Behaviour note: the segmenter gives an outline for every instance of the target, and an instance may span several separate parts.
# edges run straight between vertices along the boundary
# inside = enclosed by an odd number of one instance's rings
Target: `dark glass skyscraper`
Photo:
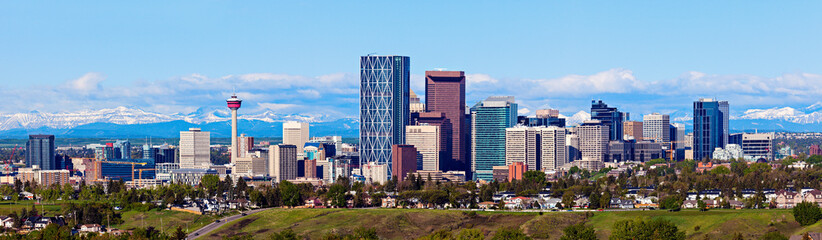
[[[610,107],[601,100],[592,100],[591,113],[591,120],[599,120],[601,124],[609,127],[609,140],[613,141],[616,140],[623,140],[623,121],[627,121],[629,117],[628,113],[619,112],[616,107]]]
[[[410,82],[409,57],[403,56],[362,56],[360,63],[361,86],[360,91],[360,159],[361,165],[370,162],[387,165],[388,177],[392,176],[392,144],[404,144],[405,138],[405,127],[409,122],[409,97],[410,93],[409,86]]]
[[[450,153],[450,159],[440,159],[448,163],[444,164],[444,170],[451,170],[466,171],[469,165],[466,157],[468,137],[468,127],[465,123],[465,76],[463,71],[426,71],[426,90],[425,95],[426,107],[426,111],[433,112],[443,112],[451,126],[449,138],[451,142],[446,150]]]
[[[59,167],[56,161],[55,150],[55,139],[54,135],[30,135],[26,147],[26,166],[29,167],[36,165],[41,169],[46,170],[55,170]]]
[[[694,159],[699,160],[712,157],[714,149],[718,147],[723,148],[728,144],[729,136],[728,134],[729,106],[727,101],[718,101],[711,99],[700,99],[694,102],[693,135],[693,149]]]

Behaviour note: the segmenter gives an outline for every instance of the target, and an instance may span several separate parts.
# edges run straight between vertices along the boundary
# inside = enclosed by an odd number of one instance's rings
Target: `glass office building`
[[[360,75],[361,79],[360,96],[360,146],[359,150],[361,165],[372,163],[387,165],[388,176],[392,176],[391,170],[392,158],[392,144],[404,144],[405,136],[405,126],[409,124],[410,72],[409,57],[403,56],[362,56],[360,60]]]
[[[729,110],[729,106],[727,101],[718,101],[711,99],[700,99],[694,102],[693,135],[693,149],[694,159],[699,160],[712,157],[714,148],[723,148],[728,144],[729,136],[728,132]]]
[[[603,126],[608,126],[609,130],[609,141],[622,140],[623,138],[623,122],[629,120],[629,114],[618,111],[616,107],[610,107],[601,100],[592,100],[591,113],[591,119],[600,121]]]
[[[494,96],[482,101],[471,108],[471,157],[472,161],[471,168],[474,179],[488,180],[489,181],[493,179],[493,166],[505,166],[505,153],[506,128],[513,127],[517,122],[517,111],[518,109],[513,96]]]

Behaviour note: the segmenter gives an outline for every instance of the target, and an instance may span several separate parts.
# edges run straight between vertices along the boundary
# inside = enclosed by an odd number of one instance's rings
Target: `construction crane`
[[[674,156],[676,152],[675,143],[676,145],[677,141],[670,141],[669,143],[669,147],[666,151],[669,162],[674,162]]]
[[[148,169],[134,169],[139,172],[137,180],[138,179],[142,179],[142,172],[145,171],[154,171],[157,169],[152,168]],[[132,176],[132,181],[134,181],[134,179]],[[133,172],[132,173],[133,175]]]

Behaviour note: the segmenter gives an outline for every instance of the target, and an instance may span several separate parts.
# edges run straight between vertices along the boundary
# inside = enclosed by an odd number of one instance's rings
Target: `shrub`
[[[805,226],[813,224],[822,219],[822,212],[820,212],[820,208],[815,203],[803,202],[796,205],[793,209],[793,214],[795,219],[801,226]]]
[[[586,226],[582,223],[578,223],[567,227],[563,231],[564,235],[559,239],[564,240],[595,240],[597,239],[595,231],[592,226]]]

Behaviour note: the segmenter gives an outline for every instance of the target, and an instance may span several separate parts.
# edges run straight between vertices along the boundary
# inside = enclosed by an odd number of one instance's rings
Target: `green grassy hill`
[[[677,212],[657,211],[594,212],[589,213],[567,212],[547,212],[541,215],[537,213],[485,212],[475,214],[459,211],[429,210],[421,209],[273,209],[247,216],[224,226],[208,235],[204,239],[219,239],[223,237],[246,233],[252,234],[256,239],[265,239],[269,234],[290,228],[302,236],[317,239],[330,232],[339,233],[346,233],[360,227],[375,227],[380,238],[393,239],[412,239],[442,229],[450,230],[456,233],[461,228],[474,228],[482,230],[487,236],[491,236],[499,227],[517,227],[530,236],[536,239],[558,239],[562,234],[562,229],[570,225],[581,222],[594,226],[600,239],[607,239],[615,221],[627,219],[652,218],[663,218],[671,221],[684,231],[689,239],[729,239],[737,233],[741,233],[747,239],[754,239],[770,231],[778,231],[787,236],[812,231],[822,231],[821,223],[801,228],[793,218],[790,210],[715,210],[704,212],[690,210]]]

